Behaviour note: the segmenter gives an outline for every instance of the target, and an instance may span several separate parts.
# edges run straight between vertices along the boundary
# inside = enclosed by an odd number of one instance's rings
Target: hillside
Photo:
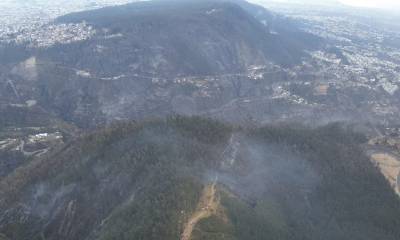
[[[268,126],[257,129],[234,128],[216,121],[198,118],[175,117],[170,119],[135,123],[122,123],[103,130],[99,130],[33,161],[2,180],[0,184],[0,232],[10,239],[160,239],[167,240],[186,239],[181,235],[198,211],[199,217],[194,218],[190,239],[235,239],[239,240],[264,239],[399,239],[399,225],[400,203],[384,178],[358,147],[364,138],[336,124],[315,129],[291,126]]]
[[[395,126],[400,118],[399,103],[399,51],[395,43],[400,39],[396,31],[391,31],[391,25],[382,25],[382,19],[375,24],[355,12],[342,13],[337,9],[317,7],[308,11],[303,8],[284,11],[273,8],[274,4],[264,6],[277,12],[240,0],[189,0],[162,0],[143,2],[73,13],[60,17],[38,29],[20,33],[26,38],[33,38],[32,42],[19,44],[12,42],[0,44],[0,105],[23,105],[28,102],[35,102],[52,116],[85,129],[103,125],[118,120],[141,120],[154,117],[164,117],[172,114],[199,115],[242,124],[289,121],[299,121],[318,125],[338,121],[361,122],[367,124]],[[397,22],[388,16],[385,22]]]
[[[65,122],[38,106],[28,106],[28,104],[16,104],[11,106],[0,105],[0,179],[4,177],[18,167],[27,163],[37,156],[43,155],[55,146],[68,141],[78,134],[79,130],[74,126]]]
[[[83,50],[70,53],[57,53],[57,57],[65,57],[57,60],[69,66],[73,65],[82,69],[92,69],[98,73],[113,74],[130,71],[129,64],[136,64],[142,73],[162,74],[163,77],[185,75],[211,75],[246,71],[249,66],[264,64],[268,62],[289,66],[299,62],[306,55],[303,51],[307,41],[295,40],[299,43],[304,43],[303,49],[298,47],[288,40],[292,36],[271,34],[267,26],[256,18],[256,12],[265,13],[269,18],[269,22],[273,22],[267,10],[261,7],[248,7],[255,6],[243,1],[225,1],[211,0],[201,1],[191,0],[187,1],[177,0],[171,1],[158,1],[144,2],[67,15],[59,18],[57,22],[66,23],[78,23],[84,21],[99,31],[96,37],[84,45],[71,46],[67,49],[59,48],[54,49],[63,51],[72,50],[77,47]],[[96,44],[102,44],[105,50],[102,55],[92,51]],[[300,31],[292,26],[292,31]],[[314,38],[310,35],[309,40]]]
[[[280,79],[284,74],[282,68],[295,66],[310,57],[307,51],[318,48],[323,44],[319,38],[301,31],[283,17],[276,16],[265,9],[242,1],[221,1],[217,0],[201,1],[182,1],[181,0],[141,2],[69,14],[59,18],[53,23],[52,28],[42,31],[47,32],[70,25],[73,30],[90,32],[90,38],[80,41],[73,41],[37,49],[26,46],[15,46],[11,44],[0,47],[0,55],[3,62],[0,71],[0,104],[22,104],[30,100],[34,100],[47,111],[66,121],[84,128],[93,127],[117,120],[145,119],[149,117],[160,117],[175,113],[188,115],[197,114],[205,114],[247,94],[253,95],[254,91],[262,89],[258,80],[262,79],[264,74],[271,73],[278,78],[265,80],[263,84],[269,84]],[[59,38],[60,33],[54,33],[49,40],[43,38],[44,42]],[[74,33],[62,33],[67,36]]]

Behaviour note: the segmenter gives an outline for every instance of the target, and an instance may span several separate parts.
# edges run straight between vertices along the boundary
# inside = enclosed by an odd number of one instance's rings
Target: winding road
[[[31,152],[25,151],[25,141],[23,140],[21,140],[21,142],[18,148],[19,148],[19,149],[24,155],[29,157],[32,156],[40,156],[48,152],[50,150],[48,149],[43,149]]]

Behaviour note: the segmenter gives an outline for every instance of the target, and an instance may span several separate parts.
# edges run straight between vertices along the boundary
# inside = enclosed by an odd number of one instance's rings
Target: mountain
[[[131,239],[194,240],[336,239],[395,240],[400,238],[398,163],[400,127],[399,95],[396,35],[384,29],[380,32],[367,24],[369,20],[362,17],[343,28],[342,21],[347,22],[347,15],[337,15],[328,9],[307,12],[308,17],[295,12],[288,12],[289,17],[240,0],[172,0],[164,1],[158,0],[124,5],[68,14],[36,28],[0,36],[0,240],[40,239],[57,240]],[[366,34],[371,30],[380,34]]]
[[[256,129],[234,128],[216,121],[198,118],[174,117],[169,119],[135,123],[122,123],[84,136],[73,143],[63,146],[19,169],[0,182],[0,232],[8,239],[194,239],[385,239],[398,239],[400,203],[387,182],[360,149],[359,144],[365,141],[363,137],[336,124],[311,130],[301,126],[268,126]]]
[[[106,48],[118,42],[118,50],[124,53],[121,57],[130,55],[128,51],[134,51],[136,59],[125,58],[120,59],[120,65],[114,62],[105,62],[96,68],[105,71],[104,67],[119,71],[121,67],[127,68],[129,64],[138,64],[140,70],[146,73],[160,73],[164,76],[176,76],[181,74],[200,75],[244,71],[249,65],[260,64],[270,61],[285,65],[289,65],[299,61],[304,54],[301,50],[283,42],[286,38],[270,34],[268,29],[253,16],[253,12],[249,11],[251,5],[243,1],[181,1],[159,1],[145,2],[68,15],[57,19],[63,23],[78,23],[84,21],[98,29],[109,30],[100,39],[118,37],[113,41],[106,41]],[[74,52],[75,57],[85,57],[81,62],[96,62],[92,59],[85,61],[89,57],[80,52]],[[158,55],[160,64],[152,63]],[[264,8],[258,7],[257,11],[268,12]],[[119,53],[112,50],[107,53],[117,55]],[[152,49],[148,52],[141,52],[145,49]],[[162,62],[167,62],[170,66],[165,66]],[[159,64],[158,68],[154,69]]]
[[[284,18],[275,15],[260,7],[255,6],[243,1],[149,1],[70,14],[57,19],[53,28],[44,30],[52,39],[38,39],[42,44],[64,38],[76,31],[79,36],[83,24],[90,26],[94,35],[85,41],[73,41],[37,49],[26,48],[10,44],[3,47],[1,53],[4,57],[3,84],[0,91],[7,97],[4,102],[23,102],[34,99],[46,110],[64,120],[85,128],[92,127],[119,119],[141,119],[149,117],[168,115],[172,113],[187,114],[201,114],[229,103],[249,87],[258,88],[248,79],[266,72],[279,72],[275,75],[283,75],[278,66],[286,67],[295,65],[308,57],[306,50],[317,48],[321,44],[320,39],[303,32]],[[71,26],[71,32],[48,34],[55,29]],[[17,94],[9,89],[14,84]]]
[[[163,117],[172,114],[199,115],[242,124],[255,124],[290,120],[318,125],[338,121],[358,122],[362,119],[361,124],[386,125],[396,125],[400,117],[399,112],[398,38],[387,23],[396,23],[391,16],[382,17],[380,21],[371,21],[360,13],[336,12],[338,9],[312,7],[309,12],[306,6],[296,5],[300,10],[283,10],[284,14],[269,11],[262,7],[241,0],[218,1],[177,1],[150,1],[75,13],[64,16],[34,31],[19,35],[17,39],[32,39],[26,43],[10,42],[0,44],[0,104],[7,106],[35,101],[49,115],[84,129],[92,128],[118,120],[141,120],[154,117]],[[301,14],[308,11],[312,16]]]

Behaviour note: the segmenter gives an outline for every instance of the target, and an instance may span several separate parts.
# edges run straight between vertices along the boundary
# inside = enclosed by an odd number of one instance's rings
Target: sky
[[[297,3],[304,4],[333,5],[339,5],[340,3],[351,6],[360,7],[377,8],[386,9],[390,9],[394,10],[395,9],[400,11],[400,0],[249,0],[247,1],[258,3],[276,2],[285,3]]]
[[[400,1],[398,0],[338,0],[341,2],[347,5],[363,7],[382,8],[387,8],[400,7]]]

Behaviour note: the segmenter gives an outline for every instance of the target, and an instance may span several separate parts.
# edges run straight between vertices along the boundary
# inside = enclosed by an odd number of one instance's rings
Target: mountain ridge
[[[299,236],[310,239],[352,237],[395,239],[399,236],[397,214],[400,209],[400,203],[387,182],[356,145],[364,141],[362,137],[336,125],[311,130],[304,127],[269,126],[252,130],[236,129],[213,120],[197,118],[175,117],[170,119],[138,123],[124,123],[89,135],[19,169],[0,182],[0,193],[7,198],[0,199],[0,232],[12,239],[39,238],[56,239],[179,239],[186,221],[196,209],[203,188],[212,183],[217,175],[216,193],[220,199],[222,214],[211,215],[197,223],[193,235],[193,239],[212,239],[212,231],[232,236],[236,239],[265,239],[272,236],[279,239],[295,239]],[[231,165],[221,165],[229,154],[224,157],[224,151],[230,143],[229,139],[233,133],[240,133],[240,145]],[[361,224],[354,226],[355,221]],[[215,229],[209,232],[210,227]]]

